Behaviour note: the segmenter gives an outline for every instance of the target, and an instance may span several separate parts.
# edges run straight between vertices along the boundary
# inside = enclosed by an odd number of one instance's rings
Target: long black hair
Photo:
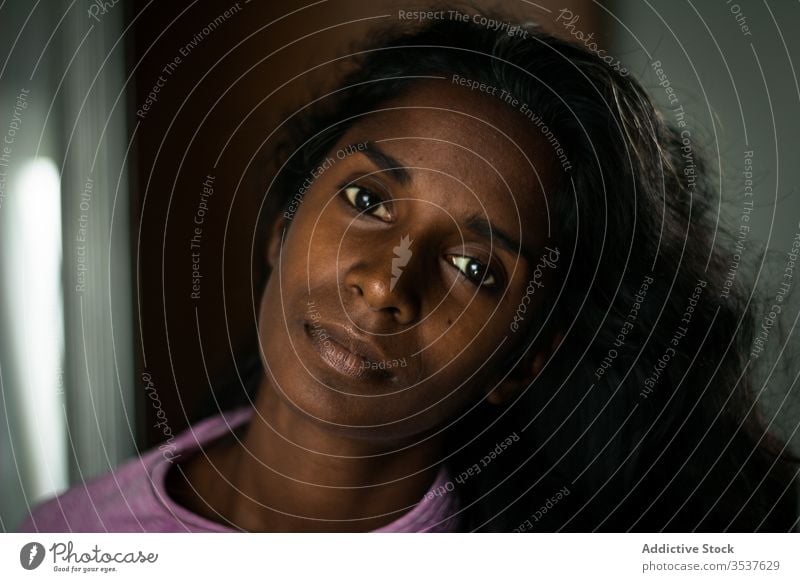
[[[309,174],[348,128],[386,102],[414,88],[421,78],[439,77],[448,84],[453,74],[508,91],[536,115],[519,119],[563,152],[563,179],[548,195],[560,255],[558,284],[550,289],[545,307],[528,318],[508,357],[509,367],[561,333],[561,343],[540,374],[517,399],[501,409],[481,403],[451,425],[447,464],[454,489],[461,499],[462,529],[490,531],[726,531],[790,531],[797,522],[796,457],[767,429],[757,406],[749,353],[754,337],[754,299],[741,274],[726,281],[733,259],[714,217],[717,195],[689,128],[672,126],[636,80],[583,47],[552,36],[531,25],[513,30],[487,26],[482,18],[453,19],[445,17],[423,25],[394,27],[377,33],[369,46],[354,55],[355,66],[336,90],[291,115],[282,141],[280,168],[266,193],[264,225],[279,217]],[[254,355],[251,378],[262,372]],[[505,17],[487,14],[485,18],[503,22]]]

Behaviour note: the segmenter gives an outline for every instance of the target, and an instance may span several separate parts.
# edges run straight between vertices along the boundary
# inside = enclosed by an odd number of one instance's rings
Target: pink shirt
[[[121,466],[111,473],[75,486],[63,494],[36,507],[20,527],[20,532],[229,532],[240,531],[198,515],[178,504],[169,497],[165,484],[168,469],[173,465],[159,449],[155,448]],[[459,506],[457,493],[444,487],[450,482],[443,466],[430,488],[418,504],[394,521],[374,531],[381,532],[446,532],[457,531]],[[251,416],[252,408],[246,407],[206,419],[176,436],[169,450],[171,457],[187,456],[244,424]]]

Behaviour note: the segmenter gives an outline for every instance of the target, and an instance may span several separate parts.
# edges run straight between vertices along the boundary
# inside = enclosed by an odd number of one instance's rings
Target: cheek
[[[465,306],[459,305],[456,312],[449,316],[447,320],[452,321],[442,339],[450,346],[451,357],[460,352],[465,361],[482,363],[496,351],[502,351],[504,346],[512,339],[511,326],[513,312],[505,305],[501,305],[483,298],[473,297],[471,302]],[[508,304],[513,300],[509,299],[503,303]]]
[[[481,329],[486,320],[486,315],[478,322],[468,321],[473,315],[469,309],[456,321],[454,316],[453,322],[439,338],[428,343],[430,347],[424,356],[427,361],[426,370],[427,377],[420,379],[429,404],[442,399],[451,400],[447,407],[456,409],[481,397],[486,390],[490,381],[497,376],[498,371],[495,367],[496,358],[493,354],[504,353],[509,342],[501,331],[508,329],[508,321],[501,321],[498,314]]]
[[[438,362],[434,367],[440,371],[439,377],[446,377],[451,386],[458,386],[462,381],[472,397],[479,397],[481,390],[489,389],[505,371],[499,368],[499,363],[519,338],[522,332],[513,333],[511,329],[514,311],[505,305],[499,307],[495,304],[487,301],[485,307],[474,302],[455,317],[450,318],[453,322],[437,343],[441,348],[436,348],[437,354],[431,354],[433,361]],[[513,303],[510,298],[506,303]]]
[[[346,231],[347,225],[335,217],[333,209],[328,209],[322,215],[310,211],[303,215],[293,227],[295,231],[291,241],[286,240],[287,258],[291,258],[293,269],[302,272],[304,279],[307,271],[312,276],[326,270],[337,268],[337,261],[341,262],[348,244],[354,235],[353,230]]]

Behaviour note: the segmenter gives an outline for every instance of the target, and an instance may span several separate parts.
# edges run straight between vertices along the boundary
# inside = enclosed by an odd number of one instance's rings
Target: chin
[[[338,387],[326,386],[311,378],[303,368],[300,381],[282,380],[277,395],[291,410],[322,430],[338,437],[359,440],[384,441],[388,443],[405,441],[422,435],[446,421],[432,417],[438,409],[430,409],[423,413],[413,414],[420,411],[420,403],[410,403],[403,397],[412,391],[406,391],[392,395],[376,395],[368,396],[346,393]]]

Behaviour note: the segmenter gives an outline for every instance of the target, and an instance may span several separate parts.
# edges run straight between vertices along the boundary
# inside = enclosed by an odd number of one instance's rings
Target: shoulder
[[[249,411],[240,409],[235,411],[203,420],[162,445],[128,461],[113,471],[104,475],[74,486],[62,494],[35,507],[18,529],[22,532],[183,532],[193,529],[181,519],[180,510],[166,495],[165,482],[168,469],[173,465],[175,459],[192,452],[249,418]]]
[[[144,527],[135,528],[137,515],[141,515],[142,504],[146,505],[151,496],[148,490],[150,483],[150,472],[157,464],[157,460],[149,453],[129,461],[115,470],[107,474],[74,486],[66,492],[35,507],[20,527],[21,532],[93,532],[116,531],[145,531]]]

